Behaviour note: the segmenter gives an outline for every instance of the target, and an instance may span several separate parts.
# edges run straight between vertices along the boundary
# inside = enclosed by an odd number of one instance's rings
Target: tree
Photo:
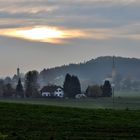
[[[102,85],[103,97],[108,97],[112,96],[112,88],[110,83],[107,79],[104,83],[103,87]]]
[[[36,71],[30,71],[26,74],[25,79],[25,93],[26,97],[38,97],[39,96],[38,87],[39,89],[38,78],[38,72]]]
[[[70,98],[74,98],[76,96],[74,95],[81,94],[81,87],[80,82],[77,76],[72,76],[69,74],[67,74],[65,78],[64,85],[63,85],[65,96]]]
[[[71,84],[72,88],[72,96],[75,97],[75,95],[80,94],[81,94],[81,87],[80,82],[77,76],[72,76],[71,81],[72,86]]]
[[[88,86],[87,90],[86,91],[86,95],[89,97],[95,97],[95,98],[103,96],[102,95],[102,89],[99,87],[101,86],[95,85],[91,86]]]
[[[4,91],[3,96],[6,97],[12,97],[15,93],[15,91],[12,87],[10,83],[6,84],[4,87]]]
[[[6,77],[4,80],[4,84],[6,85],[7,84],[12,84],[12,81],[10,77]]]
[[[24,92],[23,87],[21,82],[21,78],[20,80],[19,78],[18,83],[16,87],[16,97],[24,97]]]
[[[67,98],[69,96],[71,88],[71,75],[70,74],[66,74],[64,84],[63,86],[65,95]]]
[[[0,79],[0,97],[2,97],[4,92],[4,80]]]

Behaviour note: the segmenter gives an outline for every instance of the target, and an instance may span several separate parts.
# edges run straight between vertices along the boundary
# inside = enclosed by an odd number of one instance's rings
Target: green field
[[[115,95],[114,102],[113,104],[113,99],[112,97],[106,98],[89,98],[77,100],[75,99],[56,99],[38,98],[26,98],[22,99],[10,98],[0,98],[0,102],[18,103],[38,104],[45,105],[61,106],[66,107],[73,107],[82,108],[99,109],[124,109],[128,108],[134,110],[140,110],[140,92],[138,91],[122,91],[118,92],[115,92]]]
[[[117,140],[140,140],[140,111],[136,110],[121,110],[99,109],[85,109],[65,107],[60,107],[41,105],[20,104],[14,103],[0,103],[0,139],[19,140],[77,140]]]
[[[140,97],[123,97],[119,98],[117,96],[114,100],[114,105],[113,103],[113,99],[111,98],[95,98],[97,99],[92,98],[80,99],[81,100],[71,99],[56,99],[38,98],[27,98],[23,99],[7,98],[0,98],[0,102],[18,103],[38,104],[49,105],[58,106],[71,107],[84,108],[101,109],[127,109],[125,108],[140,110]]]
[[[140,97],[140,91],[115,91],[114,94],[117,98],[119,96],[124,97]]]

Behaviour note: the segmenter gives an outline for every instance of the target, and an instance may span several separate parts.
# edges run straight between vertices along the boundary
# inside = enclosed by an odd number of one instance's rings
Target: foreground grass
[[[82,109],[66,107],[58,107],[39,105],[16,104],[10,103],[0,103],[0,139],[19,140],[29,139],[30,140],[69,140],[86,140],[90,139],[93,140],[95,139],[100,140],[125,140],[123,139],[132,140],[140,140],[140,111],[122,110],[107,110],[100,109],[96,110],[90,109]]]
[[[38,98],[26,98],[22,99],[10,98],[0,98],[0,102],[15,103],[21,103],[26,104],[24,103],[32,104],[36,104],[56,106],[69,107],[85,108],[100,109],[107,109],[105,108],[112,109],[124,109],[128,108],[132,110],[140,110],[140,98],[138,97],[118,97],[120,98],[116,97],[114,100],[114,105],[111,97],[109,98],[89,98],[77,100],[75,99],[56,99]]]

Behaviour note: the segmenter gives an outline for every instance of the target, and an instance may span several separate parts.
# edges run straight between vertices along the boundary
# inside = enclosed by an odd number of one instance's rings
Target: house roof
[[[54,85],[47,85],[49,86],[44,86],[41,90],[41,92],[50,92],[50,93],[54,92],[59,88],[64,89],[60,86]]]

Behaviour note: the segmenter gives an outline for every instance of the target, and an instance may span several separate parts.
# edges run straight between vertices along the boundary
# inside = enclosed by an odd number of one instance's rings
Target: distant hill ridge
[[[103,80],[104,79],[110,76],[111,76],[112,71],[112,67],[113,57],[109,56],[102,56],[104,57],[99,57],[95,59],[93,59],[84,63],[76,64],[63,65],[63,66],[53,68],[49,69],[44,69],[44,70],[40,72],[40,77],[42,78],[42,82],[49,82],[51,81],[53,83],[62,83],[67,72],[68,73],[78,76],[81,82],[90,84],[95,83],[101,83]],[[123,78],[127,78],[129,77],[135,80],[140,80],[140,59],[134,58],[115,57],[115,62],[116,70],[117,74],[121,75]]]

